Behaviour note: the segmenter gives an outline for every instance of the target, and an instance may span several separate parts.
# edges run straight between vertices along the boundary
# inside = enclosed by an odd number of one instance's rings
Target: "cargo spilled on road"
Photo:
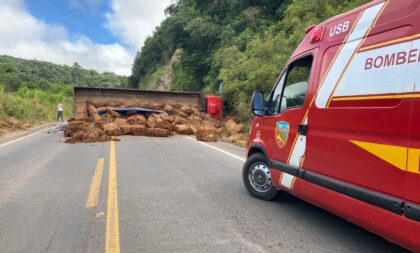
[[[175,135],[196,135],[198,141],[215,142],[219,140],[222,135],[228,137],[231,142],[245,142],[244,125],[236,122],[232,117],[224,122],[217,119],[221,119],[222,105],[221,100],[214,96],[204,102],[202,94],[196,93],[163,92],[105,89],[91,89],[75,88],[75,97],[74,117],[69,120],[68,126],[64,132],[64,136],[68,138],[66,143],[117,141],[121,135],[164,137]]]

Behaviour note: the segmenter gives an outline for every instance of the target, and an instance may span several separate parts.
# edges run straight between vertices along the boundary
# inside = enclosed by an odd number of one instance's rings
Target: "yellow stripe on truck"
[[[408,148],[407,147],[390,145],[374,143],[350,140],[350,142],[368,152],[380,159],[392,165],[400,170],[409,172],[411,173],[420,174],[419,166],[420,162],[420,149]]]

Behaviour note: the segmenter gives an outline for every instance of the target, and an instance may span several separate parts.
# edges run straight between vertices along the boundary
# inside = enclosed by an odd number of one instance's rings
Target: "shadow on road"
[[[353,245],[358,244],[363,245],[363,248],[371,248],[373,252],[410,252],[392,243],[383,238],[372,233],[342,218],[302,200],[288,193],[283,193],[274,201],[282,210],[278,211],[287,211],[297,219],[301,220],[302,223],[310,225],[309,227],[317,227],[317,233],[324,233],[337,238],[345,249],[345,245]]]

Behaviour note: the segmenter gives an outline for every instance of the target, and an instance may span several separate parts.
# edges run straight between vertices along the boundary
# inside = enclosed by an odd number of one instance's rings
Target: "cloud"
[[[48,61],[58,64],[72,65],[76,61],[86,69],[94,69],[101,72],[108,71],[123,75],[131,75],[131,67],[136,51],[141,48],[147,36],[152,35],[155,28],[164,18],[164,10],[170,4],[172,0],[111,0],[110,5],[110,10],[104,14],[106,21],[105,26],[112,34],[118,38],[118,42],[110,44],[97,44],[84,35],[70,36],[66,28],[59,24],[49,24],[31,15],[27,9],[23,0],[0,0],[0,38],[0,55],[4,54],[27,59],[34,59]],[[93,10],[104,4],[105,0],[66,0],[70,8],[78,11],[85,10]]]
[[[94,69],[101,72],[108,71],[123,75],[129,75],[131,71],[131,66],[134,56],[135,51],[129,50],[119,43],[109,44],[97,44],[93,42],[88,38],[84,36],[79,36],[75,39],[70,40],[66,28],[63,26],[55,24],[48,24],[32,16],[26,9],[24,3],[20,0],[0,0],[0,41],[0,54],[10,55],[16,57],[49,61],[58,64],[72,65],[76,61],[85,68]]]
[[[78,11],[94,10],[98,8],[104,1],[105,0],[67,0],[68,6],[72,9]]]
[[[156,26],[158,26],[165,16],[164,11],[170,4],[172,0],[156,0],[152,1],[148,0],[112,0],[111,5],[111,11],[105,15],[107,20],[105,27],[108,29],[125,44],[138,50],[142,47],[145,40],[148,36],[152,35]]]

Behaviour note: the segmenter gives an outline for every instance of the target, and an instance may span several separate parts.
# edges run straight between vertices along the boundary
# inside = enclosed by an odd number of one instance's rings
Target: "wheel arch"
[[[269,162],[270,160],[268,154],[266,150],[263,145],[256,143],[250,145],[249,150],[247,156],[248,158],[254,154],[258,153],[262,153]]]

